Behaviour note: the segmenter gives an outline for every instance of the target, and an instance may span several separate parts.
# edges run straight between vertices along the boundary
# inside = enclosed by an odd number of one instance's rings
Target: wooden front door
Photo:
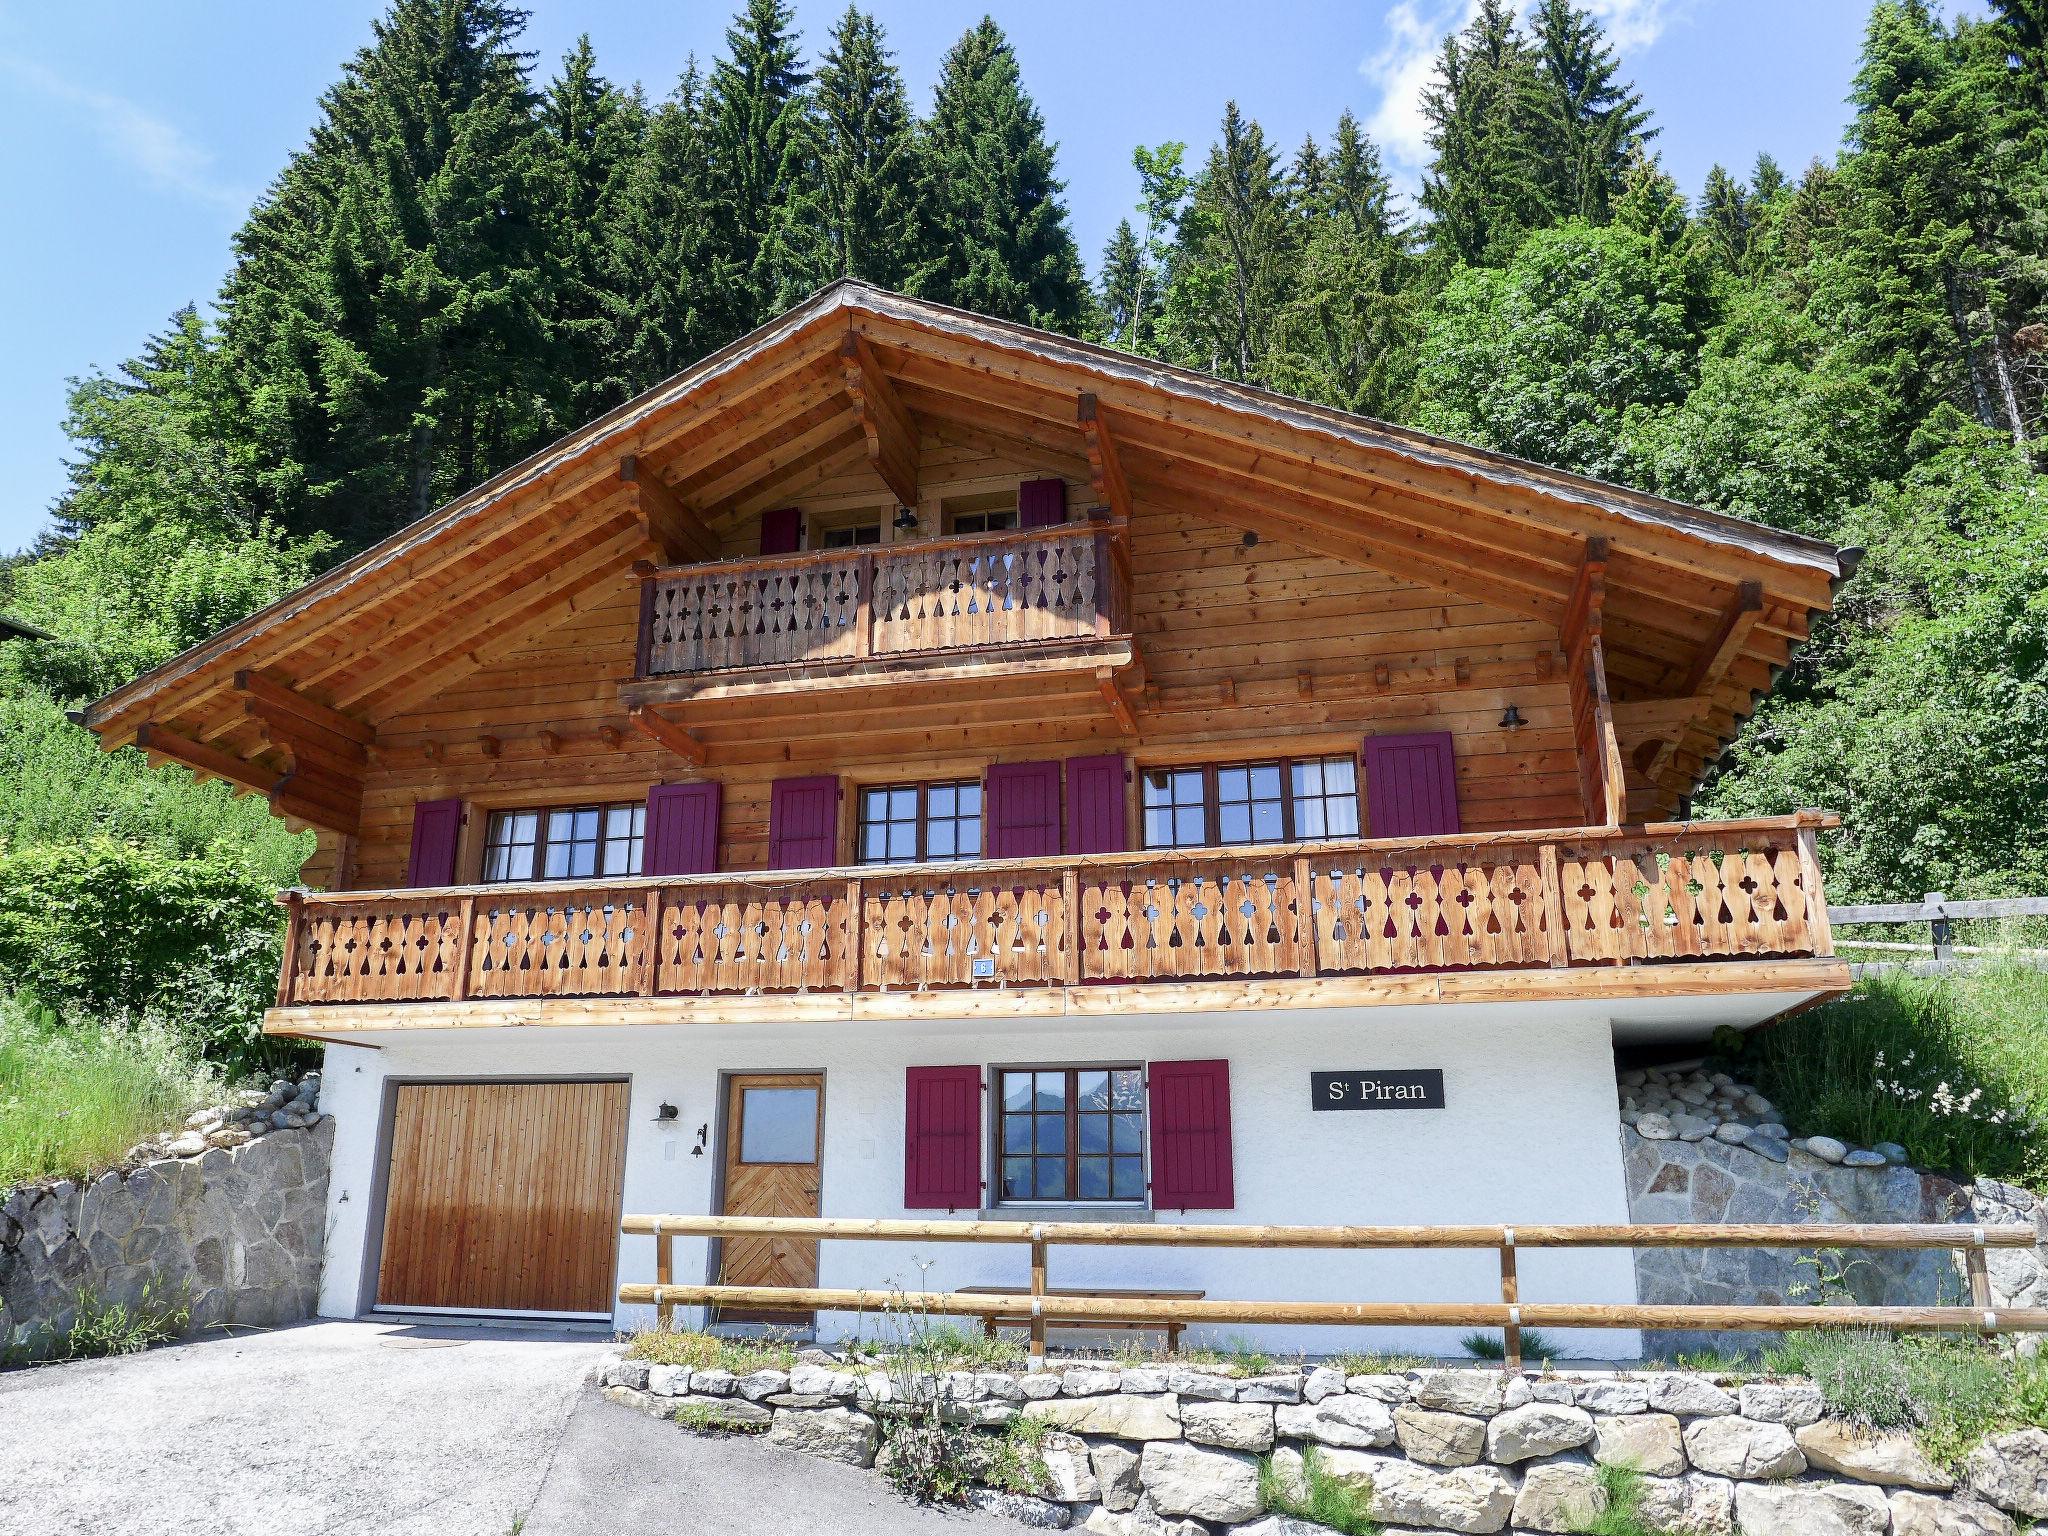
[[[816,1217],[821,1213],[823,1075],[818,1073],[738,1074],[728,1079],[725,1118],[723,1212],[729,1215]],[[721,1283],[737,1285],[814,1287],[819,1276],[817,1242],[740,1236],[723,1240],[718,1278]],[[720,1312],[722,1320],[788,1322],[809,1320],[810,1310],[726,1309]]]
[[[401,1083],[395,1092],[376,1298],[378,1308],[602,1315],[612,1314],[629,1090],[625,1081]]]

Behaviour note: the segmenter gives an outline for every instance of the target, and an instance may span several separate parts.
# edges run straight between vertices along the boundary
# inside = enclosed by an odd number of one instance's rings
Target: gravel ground
[[[979,1516],[943,1514],[902,1505],[868,1473],[748,1441],[700,1439],[600,1399],[582,1381],[607,1344],[597,1337],[362,1322],[330,1322],[184,1345],[135,1356],[0,1374],[0,1532],[7,1536],[156,1536],[177,1530],[248,1536],[374,1533],[378,1536],[490,1536],[660,1532],[667,1536],[746,1530],[885,1536],[1017,1529]]]

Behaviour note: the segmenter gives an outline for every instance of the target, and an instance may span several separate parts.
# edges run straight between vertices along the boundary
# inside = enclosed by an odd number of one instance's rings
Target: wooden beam
[[[657,743],[694,766],[702,767],[707,763],[708,754],[704,744],[692,733],[668,720],[647,706],[634,706],[627,711],[630,722]]]
[[[1119,728],[1128,736],[1136,736],[1138,732],[1136,716],[1130,700],[1125,696],[1114,669],[1104,666],[1096,671],[1097,687]]]
[[[1702,649],[1679,691],[1682,696],[1691,697],[1711,692],[1719,684],[1746,643],[1762,614],[1763,598],[1761,582],[1752,580],[1740,583],[1734,597],[1720,619],[1714,634]]]
[[[338,709],[307,696],[285,679],[250,669],[241,669],[234,674],[233,687],[269,716],[281,712],[366,748],[376,744],[376,731],[373,727]]]
[[[273,771],[234,755],[200,743],[153,722],[144,722],[136,731],[134,744],[150,756],[165,758],[256,792],[268,795],[280,784],[282,778]]]
[[[634,512],[648,540],[658,546],[671,563],[688,563],[716,558],[720,543],[701,517],[681,500],[651,467],[643,463],[637,455],[628,454],[620,458],[618,480],[628,488]]]
[[[303,717],[279,710],[258,698],[244,696],[239,710],[223,718],[223,730],[216,737],[226,734],[239,721],[250,721],[264,739],[281,748],[290,745],[304,746],[335,761],[350,764],[352,772],[357,772],[370,761],[370,748],[353,738],[340,735]]]
[[[918,430],[864,338],[850,329],[842,341],[840,353],[847,391],[851,397],[866,441],[868,457],[901,505],[915,508],[918,500]]]
[[[267,797],[273,811],[337,833],[355,836],[360,824],[360,790],[352,797],[322,780],[310,779],[294,771],[280,778]]]
[[[1132,516],[1132,497],[1115,438],[1094,392],[1081,392],[1078,400],[1077,417],[1083,436],[1091,472],[1091,489],[1096,501],[1108,507],[1116,518],[1128,524]]]

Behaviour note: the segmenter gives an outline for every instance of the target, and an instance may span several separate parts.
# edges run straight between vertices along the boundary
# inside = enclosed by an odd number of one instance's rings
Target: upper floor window
[[[645,802],[492,812],[487,822],[483,872],[485,882],[599,878],[640,874],[642,866],[645,816]]]
[[[945,532],[961,535],[1014,530],[1020,526],[1018,502],[1014,492],[996,492],[945,498],[941,504]]]
[[[977,780],[862,787],[859,800],[858,856],[861,863],[883,864],[976,859],[982,854],[982,786]]]
[[[997,1154],[1002,1201],[1142,1201],[1144,1197],[1144,1094],[1142,1069],[1135,1066],[1003,1070],[998,1072]]]
[[[1322,758],[1148,769],[1142,773],[1143,837],[1147,848],[1173,848],[1354,837],[1360,830],[1356,760],[1345,755]]]
[[[877,545],[881,542],[881,531],[878,523],[864,523],[823,529],[820,536],[820,547],[827,550]]]

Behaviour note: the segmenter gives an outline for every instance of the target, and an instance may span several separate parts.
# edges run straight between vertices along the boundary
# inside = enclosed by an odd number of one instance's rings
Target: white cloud
[[[251,201],[246,191],[226,184],[215,173],[212,154],[189,138],[178,126],[117,95],[78,84],[37,63],[19,58],[0,57],[0,69],[43,97],[75,109],[110,153],[136,170],[160,188],[204,202],[239,209]]]
[[[1477,0],[1393,0],[1383,20],[1384,40],[1380,48],[1361,62],[1358,70],[1378,91],[1378,100],[1365,126],[1393,165],[1417,177],[1430,158],[1420,98],[1432,78],[1445,36],[1464,27],[1478,11]],[[1652,46],[1692,0],[1579,0],[1605,30],[1612,45],[1623,55]]]

